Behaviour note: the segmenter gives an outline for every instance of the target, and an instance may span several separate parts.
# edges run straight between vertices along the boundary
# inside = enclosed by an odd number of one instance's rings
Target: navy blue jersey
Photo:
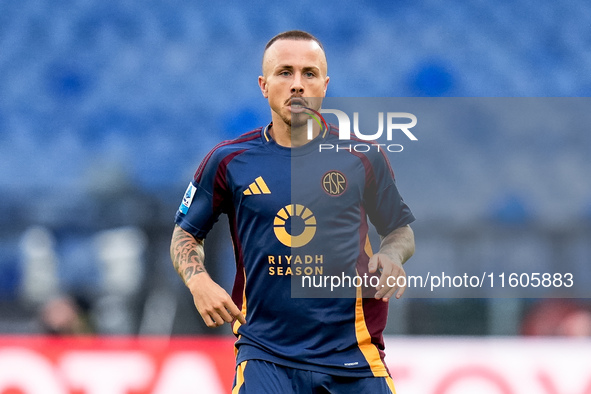
[[[368,239],[369,220],[383,236],[413,221],[414,217],[398,192],[390,165],[385,154],[374,147],[366,154],[344,149],[319,152],[320,144],[343,144],[338,139],[338,131],[334,126],[304,146],[293,148],[281,147],[268,135],[268,126],[245,134],[234,140],[219,143],[203,160],[186,192],[176,217],[176,223],[196,237],[204,239],[222,212],[228,215],[235,254],[237,271],[231,297],[246,317],[247,325],[234,322],[233,329],[237,337],[237,363],[254,358],[289,366],[336,375],[365,377],[389,375],[384,363],[382,332],[386,324],[388,304],[382,301],[363,297],[360,288],[354,289],[353,297],[339,298],[298,298],[292,296],[292,280],[307,276],[319,277],[331,275],[363,275],[368,273],[367,265],[371,254]]]

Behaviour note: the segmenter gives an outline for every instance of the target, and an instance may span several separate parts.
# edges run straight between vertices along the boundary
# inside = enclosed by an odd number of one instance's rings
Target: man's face
[[[323,50],[315,41],[305,40],[286,40],[277,40],[268,48],[263,58],[263,76],[259,77],[259,85],[264,96],[268,99],[274,118],[278,117],[289,126],[297,127],[305,125],[309,116],[303,112],[303,107],[308,107],[318,110],[321,104],[321,100],[302,100],[301,97],[325,97],[328,82],[326,57]],[[295,115],[302,112],[301,116]]]

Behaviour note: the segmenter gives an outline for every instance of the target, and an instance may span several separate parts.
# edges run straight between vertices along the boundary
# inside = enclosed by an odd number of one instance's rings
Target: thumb
[[[368,266],[369,273],[375,273],[378,267],[378,257],[379,256],[375,255],[370,258]]]

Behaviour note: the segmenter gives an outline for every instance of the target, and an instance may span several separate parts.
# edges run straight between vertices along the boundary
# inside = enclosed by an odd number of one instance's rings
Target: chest
[[[337,157],[325,155],[306,155],[297,157],[264,155],[243,155],[233,162],[227,173],[227,181],[230,188],[234,206],[236,212],[260,215],[266,217],[273,217],[283,208],[292,204],[297,204],[323,216],[338,215],[356,210],[362,205],[365,182],[365,170],[362,163],[357,158],[341,155]]]

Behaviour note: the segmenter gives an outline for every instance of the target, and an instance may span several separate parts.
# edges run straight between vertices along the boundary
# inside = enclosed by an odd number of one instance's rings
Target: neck
[[[287,124],[280,119],[277,121],[273,118],[273,124],[269,131],[270,134],[277,144],[286,147],[297,147],[305,145],[310,141],[308,138],[308,130],[307,125],[295,128]],[[312,139],[317,137],[320,132],[320,127],[315,122],[313,125]]]

